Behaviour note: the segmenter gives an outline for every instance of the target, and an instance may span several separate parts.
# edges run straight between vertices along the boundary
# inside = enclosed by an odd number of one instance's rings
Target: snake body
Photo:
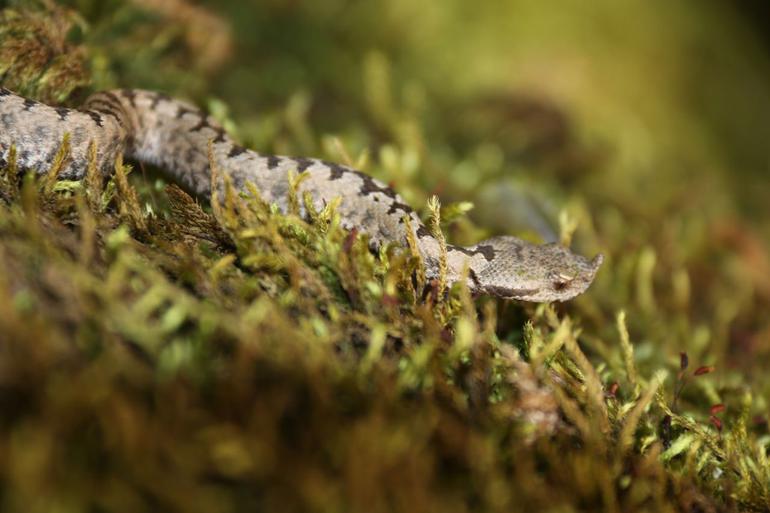
[[[236,144],[213,118],[192,105],[157,92],[129,89],[100,92],[92,95],[81,109],[54,107],[23,97],[0,87],[0,165],[6,165],[11,147],[15,145],[17,166],[43,174],[50,168],[65,135],[69,133],[70,151],[59,178],[74,180],[81,179],[87,170],[90,143],[96,144],[96,164],[104,174],[110,174],[117,155],[124,153],[128,158],[159,166],[184,188],[206,198],[211,196],[210,143],[215,164],[222,173],[227,173],[236,189],[244,190],[248,181],[254,184],[264,200],[276,204],[284,212],[288,210],[289,171],[306,174],[298,189],[299,195],[309,192],[315,208],[319,209],[336,198],[341,199],[337,210],[343,227],[368,234],[372,246],[395,242],[406,245],[411,229],[428,278],[438,278],[442,255],[441,244],[398,194],[378,180],[349,167],[316,159],[263,155]],[[446,277],[449,284],[465,278],[472,292],[506,298],[540,302],[563,301],[582,293],[591,283],[602,261],[601,255],[589,260],[557,244],[534,245],[510,235],[491,238],[469,247],[446,245]]]

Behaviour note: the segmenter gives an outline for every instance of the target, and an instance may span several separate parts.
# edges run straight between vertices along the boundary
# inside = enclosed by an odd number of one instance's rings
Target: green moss
[[[36,9],[12,8],[3,9],[0,15],[0,74],[3,78],[4,85],[17,91],[22,94],[47,102],[60,102],[67,98],[76,88],[88,85],[89,80],[85,64],[86,53],[82,47],[74,46],[68,42],[66,36],[78,19],[75,13],[53,6],[49,12]]]

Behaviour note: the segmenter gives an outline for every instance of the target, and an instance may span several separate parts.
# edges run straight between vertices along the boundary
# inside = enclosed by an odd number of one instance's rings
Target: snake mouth
[[[486,294],[508,300],[522,299],[526,300],[527,296],[532,296],[540,292],[540,289],[513,289],[494,285],[490,285],[483,288],[483,293]]]

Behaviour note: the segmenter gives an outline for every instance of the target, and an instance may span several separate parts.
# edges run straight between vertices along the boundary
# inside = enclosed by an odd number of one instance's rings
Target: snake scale
[[[112,171],[116,157],[122,153],[131,159],[162,167],[176,183],[206,199],[211,195],[210,144],[215,165],[229,176],[236,189],[244,190],[246,182],[252,182],[266,201],[276,204],[284,213],[288,208],[289,172],[306,173],[297,191],[302,195],[308,191],[316,209],[337,198],[342,199],[337,209],[343,227],[368,234],[372,247],[393,242],[407,244],[408,230],[412,230],[428,278],[438,277],[441,263],[441,244],[398,194],[378,180],[349,167],[316,159],[263,155],[236,144],[213,118],[192,105],[157,92],[129,89],[100,92],[91,96],[81,109],[54,107],[23,97],[0,87],[0,165],[6,166],[12,144],[16,149],[18,167],[44,174],[50,167],[65,135],[69,133],[70,151],[60,174],[61,179],[77,180],[83,177],[87,169],[89,145],[93,142],[97,149],[97,166],[106,175]],[[466,276],[468,286],[473,293],[537,302],[564,301],[584,292],[591,283],[602,261],[601,254],[589,260],[557,244],[536,245],[511,236],[498,236],[467,247],[446,245],[447,283],[454,283]]]

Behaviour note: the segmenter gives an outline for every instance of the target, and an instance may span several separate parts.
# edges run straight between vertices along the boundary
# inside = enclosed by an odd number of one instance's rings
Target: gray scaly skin
[[[367,233],[374,247],[394,241],[406,245],[408,225],[412,228],[428,279],[439,276],[440,245],[416,214],[392,189],[367,175],[345,166],[315,159],[262,155],[237,145],[212,118],[190,104],[153,92],[138,90],[120,90],[97,93],[89,98],[82,110],[53,107],[24,98],[0,87],[0,164],[7,162],[11,145],[16,145],[18,166],[41,173],[48,171],[66,133],[70,136],[70,153],[60,175],[62,179],[81,180],[87,168],[89,144],[95,142],[97,150],[97,164],[105,175],[110,173],[119,154],[163,168],[180,185],[201,196],[211,197],[211,178],[208,151],[210,141],[217,168],[228,174],[237,189],[244,190],[246,182],[253,182],[265,201],[277,204],[284,213],[288,208],[288,171],[308,174],[297,191],[302,195],[308,191],[317,209],[338,197],[342,199],[338,211],[343,227]],[[591,283],[602,261],[601,254],[590,261],[557,244],[534,245],[510,235],[488,239],[470,247],[447,246],[447,282],[452,283],[462,279],[464,266],[468,266],[468,286],[472,292],[505,298],[539,302],[564,301],[584,292]]]

